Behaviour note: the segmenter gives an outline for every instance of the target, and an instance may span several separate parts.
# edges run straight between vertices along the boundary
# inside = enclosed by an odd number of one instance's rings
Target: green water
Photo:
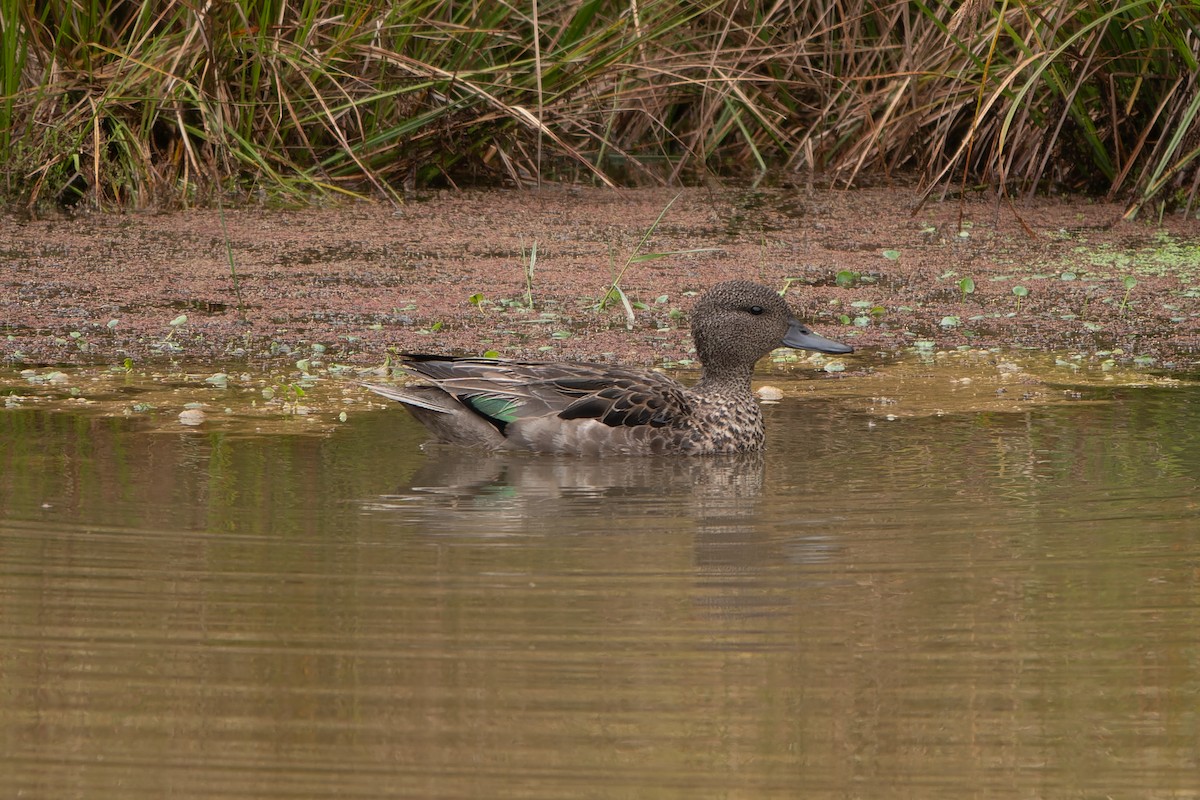
[[[843,382],[807,397],[804,383],[767,411],[770,448],[762,459],[552,459],[421,451],[422,432],[398,409],[357,410],[345,424],[262,431],[234,423],[194,428],[57,406],[0,409],[0,796],[48,798],[235,798],[892,797],[1171,798],[1200,796],[1200,392],[1195,386],[1088,388],[1073,402],[904,414],[905,386],[892,384],[885,418],[876,389]]]

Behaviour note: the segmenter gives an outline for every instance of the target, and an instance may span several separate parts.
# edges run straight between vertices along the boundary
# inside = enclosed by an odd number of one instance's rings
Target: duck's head
[[[699,358],[708,374],[747,372],[758,359],[780,346],[834,354],[850,353],[854,348],[818,335],[797,319],[779,293],[765,286],[750,281],[735,280],[719,283],[708,290],[697,302],[692,311],[692,332]]]

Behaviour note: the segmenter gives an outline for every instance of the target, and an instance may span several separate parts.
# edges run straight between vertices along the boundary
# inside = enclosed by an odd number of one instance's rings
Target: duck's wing
[[[655,372],[634,370],[583,362],[532,362],[409,355],[404,357],[403,367],[418,375],[488,420],[502,432],[508,424],[535,418],[555,417],[562,420],[594,420],[611,427],[669,426],[686,418],[692,411],[684,388],[670,377]]]

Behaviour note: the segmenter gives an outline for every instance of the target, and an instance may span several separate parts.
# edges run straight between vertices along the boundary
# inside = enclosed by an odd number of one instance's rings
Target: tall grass
[[[402,0],[0,0],[0,174],[7,201],[135,206],[205,202],[219,195],[293,197],[348,193],[397,198],[406,187],[479,181],[532,184],[543,179],[584,179],[601,183],[690,180],[701,174],[795,169],[820,173],[849,186],[866,173],[916,173],[929,193],[985,183],[1012,195],[1048,189],[1081,190],[1129,200],[1131,214],[1148,202],[1194,205],[1200,183],[1199,3],[1162,0],[774,0]]]

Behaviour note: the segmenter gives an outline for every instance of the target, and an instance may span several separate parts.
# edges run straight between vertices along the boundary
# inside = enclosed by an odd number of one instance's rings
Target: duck
[[[775,349],[785,347],[831,354],[850,354],[854,348],[816,334],[796,317],[778,291],[748,280],[730,280],[714,285],[696,301],[691,313],[691,332],[701,370],[700,380],[688,387],[662,372],[590,362],[534,361],[408,353],[400,357],[400,367],[422,382],[400,386],[366,383],[365,388],[400,404],[429,431],[435,442],[493,451],[525,451],[564,455],[733,454],[763,450],[765,439],[762,412],[750,384],[756,362]]]

